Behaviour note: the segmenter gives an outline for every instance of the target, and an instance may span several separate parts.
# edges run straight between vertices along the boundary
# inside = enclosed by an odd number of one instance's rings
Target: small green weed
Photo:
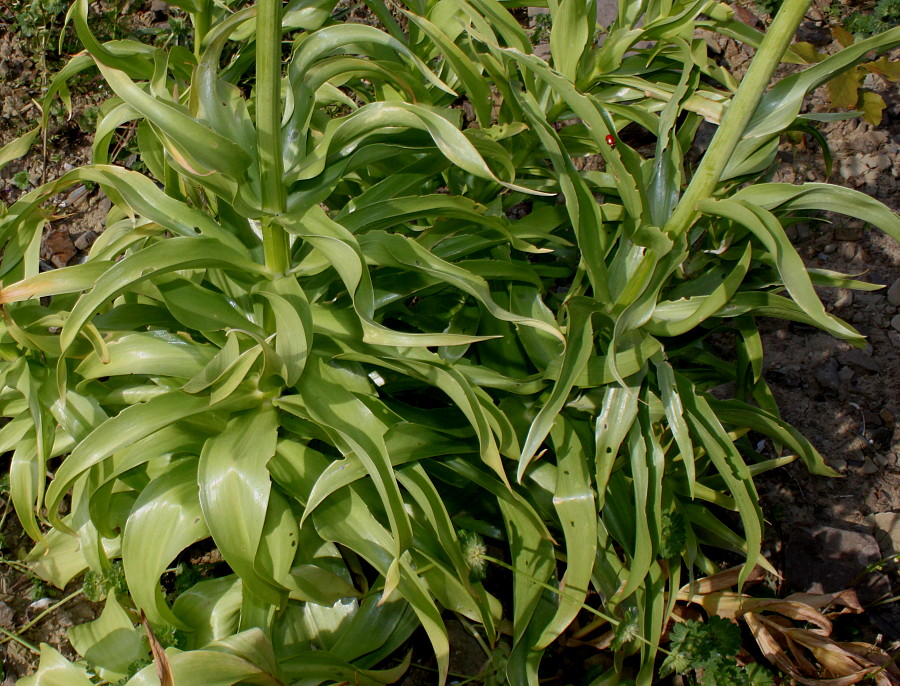
[[[676,672],[683,675],[692,675],[700,686],[761,686],[772,683],[771,674],[756,664],[752,670],[738,664],[736,658],[741,646],[741,636],[739,627],[726,619],[712,616],[707,623],[691,620],[675,625],[670,634],[671,642],[671,655],[664,661],[661,672],[665,674]]]
[[[844,22],[845,28],[856,36],[870,36],[888,30],[900,24],[900,0],[880,0],[870,12],[855,11],[847,16]]]
[[[127,596],[127,586],[123,566],[120,560],[112,561],[110,569],[104,573],[100,573],[90,570],[85,574],[83,582],[83,592],[92,602],[98,602],[102,600],[111,592]]]
[[[27,173],[23,170],[13,175],[11,182],[14,186],[23,191],[28,190],[31,186],[31,184]]]

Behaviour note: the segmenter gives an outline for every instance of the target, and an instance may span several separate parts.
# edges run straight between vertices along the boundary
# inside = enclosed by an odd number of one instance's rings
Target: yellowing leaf
[[[847,30],[840,26],[834,26],[830,29],[835,40],[844,48],[848,47],[854,44],[855,40],[854,36]]]
[[[849,109],[855,108],[859,99],[859,95],[858,90],[862,79],[862,75],[859,68],[854,68],[843,73],[828,82],[827,86],[831,103],[834,107]]]
[[[819,62],[825,59],[826,55],[819,53],[811,43],[807,42],[799,42],[792,45],[791,49],[804,60],[807,64],[811,64]]]
[[[882,96],[876,93],[868,91],[863,91],[861,101],[865,121],[875,126],[879,125],[882,119],[882,113],[886,106]]]
[[[900,61],[889,61],[885,55],[877,60],[860,65],[871,72],[879,74],[883,76],[892,82],[900,81]]]

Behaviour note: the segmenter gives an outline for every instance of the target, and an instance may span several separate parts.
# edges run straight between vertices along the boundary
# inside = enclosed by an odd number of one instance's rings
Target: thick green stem
[[[211,18],[212,4],[212,0],[205,0],[202,4],[200,11],[191,15],[194,31],[194,54],[198,59],[201,54],[202,43],[209,29]]]
[[[273,274],[278,275],[286,273],[290,267],[290,257],[289,238],[284,228],[268,217],[263,220],[262,224],[265,264]]]
[[[256,42],[257,46],[256,123],[261,184],[261,199],[262,211],[269,216],[262,221],[266,264],[273,273],[284,273],[289,267],[289,242],[285,230],[270,218],[285,212],[285,195],[283,183],[281,132],[281,82],[282,78],[281,39],[282,0],[260,0],[257,11]]]
[[[806,13],[811,0],[785,0],[768,30],[764,39],[723,118],[722,122],[683,196],[666,224],[665,229],[670,236],[677,237],[687,232],[700,213],[695,209],[698,202],[711,196],[716,189],[733,151],[739,142],[774,73]]]

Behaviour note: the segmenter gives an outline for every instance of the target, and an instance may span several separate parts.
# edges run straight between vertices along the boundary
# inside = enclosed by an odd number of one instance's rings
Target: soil
[[[823,333],[798,324],[769,320],[761,322],[765,353],[765,376],[782,410],[783,418],[807,436],[842,478],[811,477],[798,463],[762,476],[757,482],[768,527],[767,555],[784,576],[778,589],[782,596],[793,590],[836,591],[854,583],[869,610],[837,630],[876,643],[889,652],[900,649],[900,603],[882,602],[900,595],[898,565],[882,561],[900,550],[900,541],[873,537],[876,517],[900,512],[900,245],[876,230],[841,216],[820,212],[820,219],[791,227],[790,236],[809,267],[841,271],[886,288],[872,292],[819,289],[827,308],[867,335],[868,347],[858,350]],[[864,87],[881,94],[886,103],[881,124],[875,127],[857,118],[820,125],[834,158],[834,169],[827,180],[862,191],[896,210],[900,209],[900,91],[885,79],[870,74]],[[50,180],[90,159],[90,139],[81,129],[105,96],[96,81],[85,80],[73,92],[73,113],[53,110],[46,148],[0,170],[0,197],[9,204],[43,179]],[[0,146],[33,127],[40,118],[39,98],[54,60],[36,58],[0,4]],[[78,587],[51,594],[17,564],[29,545],[12,513],[0,525],[0,629],[17,633],[43,611]],[[41,254],[46,269],[80,262],[102,226],[110,202],[95,188],[76,186],[59,199],[58,218],[49,223]],[[97,607],[79,595],[48,614],[21,635],[34,646],[44,641],[72,656],[64,630],[96,616]],[[826,180],[822,151],[814,140],[807,138],[782,145],[781,164],[772,180],[794,183]],[[0,637],[6,685],[35,667],[35,656],[19,643]],[[827,26],[824,2],[816,1],[800,34],[822,51],[835,50]],[[709,45],[731,69],[741,72],[753,52],[726,38]],[[165,28],[165,4],[156,2],[133,14],[142,27]],[[819,89],[807,103],[808,111],[831,112],[826,88]],[[753,5],[736,6],[737,16],[748,25],[762,25]],[[486,658],[476,655],[459,669],[478,667]],[[130,164],[126,140],[119,159]],[[10,506],[0,497],[0,513]],[[875,573],[865,574],[867,566],[877,567]]]

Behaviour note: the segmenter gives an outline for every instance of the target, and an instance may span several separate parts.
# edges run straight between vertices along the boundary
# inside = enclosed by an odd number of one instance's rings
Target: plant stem
[[[686,190],[665,226],[666,232],[673,237],[678,237],[688,231],[699,215],[695,205],[713,194],[727,165],[732,152],[738,144],[768,85],[808,8],[811,0],[785,0],[768,30],[760,47],[742,80],[735,96],[725,112],[720,126]]]
[[[262,223],[265,258],[267,267],[275,274],[283,274],[290,266],[288,233],[271,217],[285,212],[285,196],[283,182],[281,131],[281,66],[281,32],[282,0],[260,0],[257,12],[256,126],[258,139],[258,155],[261,179],[261,203],[263,212],[268,216]]]
[[[40,654],[40,650],[38,649],[31,643],[1,626],[0,627],[0,632],[8,637],[4,640],[12,640],[18,643],[35,654]]]
[[[82,589],[79,589],[47,608],[24,626],[20,628],[18,632],[14,634],[11,632],[5,632],[7,637],[0,640],[0,645],[10,640],[14,640],[22,643],[20,635],[24,633],[41,621],[44,617],[53,612],[63,605],[69,602],[83,593]],[[34,650],[34,648],[27,643],[22,644]]]
[[[210,24],[212,5],[212,0],[206,0],[202,3],[200,11],[191,15],[194,31],[194,39],[193,44],[194,50],[194,54],[198,59],[201,54],[202,43],[208,31]]]
[[[522,576],[539,586],[562,597],[574,600],[579,603],[584,610],[609,623],[615,627],[621,626],[621,621],[610,616],[577,600],[577,598],[567,594],[567,593],[530,575],[515,567],[500,560],[487,555],[482,555],[482,559]],[[646,645],[667,655],[671,655],[671,652],[652,643],[642,636],[636,634],[633,639]]]

